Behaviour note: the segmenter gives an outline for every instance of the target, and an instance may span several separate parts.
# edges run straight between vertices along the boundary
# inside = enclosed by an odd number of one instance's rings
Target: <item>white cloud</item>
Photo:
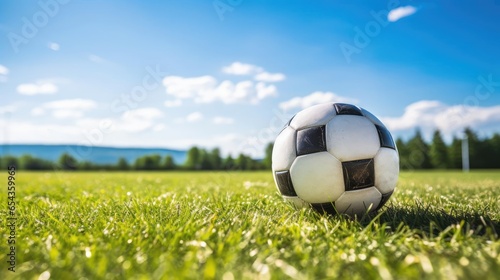
[[[234,123],[234,119],[226,117],[222,117],[218,116],[213,118],[213,122],[214,124],[223,125],[227,125],[232,124]]]
[[[98,105],[97,104],[94,100],[76,98],[78,99],[69,99],[53,101],[45,103],[42,105],[44,108],[51,109],[57,109],[78,110],[89,110],[94,108]]]
[[[277,96],[278,93],[277,90],[276,86],[272,85],[267,85],[264,83],[260,82],[256,84],[256,89],[257,99],[260,100],[264,99],[268,97],[272,97]]]
[[[162,131],[167,127],[163,124],[159,124],[155,125],[152,129],[154,129],[152,130],[157,132]]]
[[[56,118],[62,119],[73,118],[79,118],[83,117],[83,112],[81,111],[71,110],[63,109],[53,110],[52,115]]]
[[[17,109],[17,107],[13,105],[6,105],[8,106],[4,106],[0,107],[0,115],[14,113]]]
[[[160,110],[156,108],[150,107],[146,107],[148,108],[141,108],[127,111],[122,114],[122,119],[127,120],[150,120],[162,117],[164,113]]]
[[[122,146],[145,146],[154,147],[163,146],[172,147],[173,143],[177,143],[180,148],[185,149],[191,143],[203,144],[206,137],[198,138],[193,138],[193,142],[182,142],[183,138],[166,138],[162,136],[169,136],[168,125],[163,121],[166,114],[161,108],[147,107],[128,111],[118,116],[111,118],[85,117],[67,120],[63,123],[56,120],[52,122],[44,118],[32,118],[28,121],[18,120],[9,122],[0,115],[0,127],[5,127],[5,133],[0,133],[0,143],[15,143],[60,144],[73,143],[71,144]],[[199,114],[192,114],[188,119],[193,120],[199,119]],[[45,114],[50,115],[54,109],[45,108],[43,109]],[[60,108],[59,103],[54,102],[47,107]],[[213,143],[213,147],[217,146],[217,143]],[[38,107],[42,110],[42,104]],[[210,141],[211,137],[206,135]]]
[[[164,116],[163,112],[156,108],[150,107],[146,107],[127,111],[123,113],[119,120],[114,121],[112,128],[115,131],[131,132],[132,133],[140,132],[150,128],[154,128],[158,129],[157,123],[155,127],[155,120],[160,118]]]
[[[163,84],[166,88],[167,94],[171,95],[179,99],[182,98],[191,98],[199,95],[203,95],[207,92],[213,90],[217,83],[216,79],[211,76],[203,76],[190,78],[186,78],[177,76],[168,76],[163,79]]]
[[[190,114],[186,117],[186,121],[189,122],[197,122],[202,120],[203,118],[203,114],[199,112],[194,112]]]
[[[2,76],[7,76],[9,73],[9,69],[5,66],[0,64],[0,78],[1,80]],[[7,77],[2,77],[5,78]]]
[[[164,102],[164,106],[168,108],[174,107],[178,107],[182,105],[182,100],[178,99],[174,99],[176,100],[168,100]]]
[[[230,66],[223,67],[222,71],[227,74],[236,75],[254,75],[254,79],[257,81],[266,82],[277,82],[285,80],[286,76],[282,73],[270,73],[265,71],[264,68],[255,65],[238,62],[233,62]]]
[[[286,76],[282,73],[271,73],[267,72],[261,67],[255,65],[238,62],[234,62],[230,65],[222,68],[222,72],[234,75],[250,75],[254,76],[254,81],[249,79],[241,81],[224,80],[220,82],[212,76],[208,75],[196,77],[167,76],[162,80],[167,94],[175,97],[177,101],[169,101],[165,102],[165,107],[174,107],[181,103],[180,99],[192,99],[198,103],[209,103],[219,101],[227,104],[241,102],[249,102],[255,104],[261,100],[278,94],[276,86],[272,84],[267,84],[285,80]]]
[[[43,108],[39,107],[36,107],[31,110],[31,115],[36,116],[40,116],[45,114],[45,110]]]
[[[244,100],[251,95],[254,95],[254,86],[252,81],[243,81],[235,84],[234,89],[232,92],[233,93],[229,92],[224,91],[224,92],[215,91],[213,95],[213,98],[218,98],[222,100],[223,102],[228,103],[232,103],[236,102],[240,100]]]
[[[122,146],[126,147],[135,146],[161,147],[166,145],[170,148],[170,140],[165,141],[166,137],[154,137],[159,129],[166,129],[163,125],[156,120],[157,124],[145,124],[137,122],[132,124],[125,123],[119,116],[113,119],[105,118],[88,118],[76,119],[71,123],[66,124],[46,123],[38,121],[36,118],[32,118],[28,121],[16,120],[16,122],[8,121],[0,117],[0,127],[4,128],[5,133],[0,133],[0,143],[22,143],[45,144],[77,144],[95,146]],[[186,144],[178,147],[187,148]],[[167,132],[161,131],[162,135]]]
[[[346,97],[343,97],[331,92],[325,92],[317,91],[303,97],[295,97],[287,101],[280,103],[279,107],[285,111],[292,109],[299,108],[297,109],[302,109],[318,104],[330,102],[351,103],[356,103],[358,100]]]
[[[166,126],[161,123],[157,123],[157,121],[163,114],[155,108],[142,108],[128,111],[116,118],[106,118],[102,119],[96,118],[84,118],[76,120],[76,124],[82,131],[86,131],[87,136],[92,131],[98,129],[107,136],[102,140],[109,141],[109,145],[115,145],[118,143],[125,146],[136,145],[140,146],[151,143],[155,139],[145,139],[141,133],[146,131],[149,129],[156,132],[163,130]],[[106,143],[98,143],[102,145]]]
[[[71,118],[79,118],[83,116],[85,111],[93,109],[97,107],[97,103],[95,101],[88,99],[68,99],[64,100],[60,100],[48,102],[36,107],[31,110],[31,114],[34,116],[39,116],[44,115],[47,111],[51,111],[51,115],[56,118],[62,118],[60,119]]]
[[[54,94],[58,92],[58,87],[53,83],[40,81],[36,83],[30,83],[22,84],[18,85],[16,89],[19,94],[26,95],[30,96],[40,94]]]
[[[66,143],[71,142],[76,143],[82,139],[81,128],[73,125],[45,124],[27,122],[25,121],[17,121],[14,123],[0,119],[0,127],[5,127],[8,133],[0,133],[0,142],[3,143],[9,142],[10,143],[30,143],[43,144]]]
[[[449,135],[460,132],[466,127],[475,127],[491,125],[498,125],[500,121],[500,105],[489,107],[470,106],[462,105],[448,105],[438,101],[423,100],[413,103],[406,107],[403,115],[399,117],[386,117],[381,119],[388,128],[393,131],[412,130],[418,127],[429,133],[435,129],[439,129],[445,134]]]
[[[107,60],[99,56],[94,54],[90,54],[89,56],[88,54],[88,59],[93,62],[96,63],[101,64],[99,63],[104,63],[108,62]]]
[[[195,102],[202,103],[209,103],[217,100],[221,100],[225,103],[231,103],[240,98],[245,97],[241,95],[241,89],[245,86],[246,82],[240,82],[238,88],[240,88],[239,93],[237,93],[233,82],[226,80],[217,85],[215,85],[211,88],[208,88],[204,91],[198,93],[195,99]]]
[[[110,119],[106,119],[90,118],[78,118],[80,119],[76,119],[75,122],[77,126],[82,128],[83,129],[87,129],[98,128],[100,127],[100,123],[104,121],[104,122],[108,122],[110,124],[114,123],[114,120]]]
[[[54,51],[59,51],[60,47],[61,46],[57,43],[53,42],[49,42],[47,46],[48,46],[48,48]]]
[[[417,10],[415,7],[411,6],[401,6],[403,7],[399,7],[392,10],[388,13],[388,19],[390,22],[394,22],[399,20],[400,19],[411,15],[417,12]]]
[[[234,62],[230,65],[222,68],[222,71],[227,74],[236,75],[254,75],[263,71],[263,68],[260,67],[255,65],[242,63],[240,62]]]
[[[286,79],[286,76],[282,73],[275,73],[264,72],[257,74],[254,78],[255,80],[265,82],[278,82],[282,81]]]
[[[248,80],[235,83],[226,79],[219,84],[213,76],[206,76],[187,78],[176,76],[168,76],[163,79],[163,83],[166,89],[167,94],[173,96],[178,99],[193,99],[198,103],[210,103],[216,101],[220,101],[226,104],[240,102],[251,102],[255,103],[267,97],[277,95],[277,88],[273,85],[267,85],[263,83],[256,83]]]
[[[8,133],[0,133],[0,143],[24,143],[43,144],[66,143],[71,142],[76,143],[82,140],[82,128],[74,125],[48,124],[23,121],[20,120],[13,123],[4,119],[0,119],[0,127],[5,127]]]

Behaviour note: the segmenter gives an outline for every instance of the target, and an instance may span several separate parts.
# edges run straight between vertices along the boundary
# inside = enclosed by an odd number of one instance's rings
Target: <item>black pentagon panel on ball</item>
[[[302,129],[297,132],[296,147],[296,152],[297,156],[319,152],[326,151],[326,130],[325,126],[317,126],[319,127],[314,127]]]
[[[374,164],[374,159],[366,159],[364,160],[359,160],[344,162],[342,162],[343,173],[345,188],[346,191],[358,190],[374,186],[375,179]]]
[[[380,202],[377,208],[376,209],[377,211],[382,208],[389,199],[393,193],[393,191],[390,192],[385,194],[382,194],[382,197]]]
[[[326,203],[311,203],[311,207],[317,211],[324,214],[325,213],[335,215],[338,213],[335,207],[333,202],[330,202]]]
[[[277,171],[275,174],[277,184],[281,194],[285,196],[296,197],[297,195],[294,189],[290,175],[290,171]]]
[[[389,131],[384,127],[377,125],[375,125],[379,136],[380,142],[380,146],[390,148],[395,150],[395,144],[391,135]]]
[[[337,115],[354,115],[363,116],[363,115],[360,109],[354,105],[342,103],[336,103],[334,104],[336,111]]]

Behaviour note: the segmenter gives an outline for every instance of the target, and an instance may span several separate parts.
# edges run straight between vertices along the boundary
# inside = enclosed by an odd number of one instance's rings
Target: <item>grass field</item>
[[[285,278],[306,279],[340,278],[353,279],[500,279],[500,171],[464,173],[455,172],[422,172],[402,173],[396,192],[377,216],[357,221],[341,217],[322,216],[308,209],[297,211],[285,204],[277,194],[270,172],[232,173],[98,173],[48,173],[20,172],[16,174],[18,213],[16,273],[7,270],[7,232],[5,227],[0,227],[1,270],[0,279],[56,279],[201,279],[281,279]],[[6,220],[7,192],[5,188],[0,198],[2,221]]]

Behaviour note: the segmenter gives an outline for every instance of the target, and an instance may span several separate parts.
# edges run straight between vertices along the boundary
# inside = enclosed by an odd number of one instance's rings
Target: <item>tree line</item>
[[[462,139],[454,136],[450,144],[445,143],[439,130],[434,131],[431,142],[427,144],[423,138],[420,130],[417,130],[414,136],[405,142],[401,139],[395,140],[399,151],[401,169],[462,169]],[[479,169],[500,168],[500,134],[496,133],[492,136],[488,138],[481,138],[473,131],[469,127],[463,131],[468,140],[470,169]]]
[[[187,152],[185,163],[176,163],[172,156],[168,155],[163,157],[157,154],[145,155],[130,163],[124,158],[119,158],[115,164],[99,164],[86,161],[79,161],[67,152],[63,154],[54,162],[34,157],[30,155],[23,155],[19,157],[7,156],[0,157],[0,167],[4,170],[10,165],[16,165],[19,169],[28,170],[52,170],[56,169],[69,170],[118,170],[122,171],[129,170],[267,170],[271,169],[271,159],[273,144],[269,143],[265,149],[265,157],[261,160],[252,159],[249,155],[241,154],[235,157],[230,156],[222,157],[219,148],[209,150],[197,147],[190,148]],[[441,132],[437,129],[433,134],[432,140],[428,144],[424,139],[420,130],[417,130],[414,136],[405,142],[400,138],[396,140],[400,158],[400,167],[405,170],[414,169],[462,169],[462,139],[455,136],[449,145],[443,140]],[[464,133],[468,137],[470,168],[475,169],[500,168],[500,133],[488,138],[480,138],[472,129],[465,129]]]
[[[30,155],[23,155],[19,157],[9,156],[9,155],[0,157],[0,167],[5,170],[7,166],[14,165],[19,169],[24,170],[52,170],[56,169],[65,170],[80,170],[84,171],[99,170],[106,170],[110,171],[115,170],[123,171],[130,170],[263,170],[271,168],[271,162],[272,144],[269,144],[266,149],[266,157],[262,160],[257,160],[252,158],[248,155],[242,153],[234,158],[230,155],[222,158],[219,147],[209,150],[196,147],[190,148],[187,152],[185,162],[179,164],[175,162],[173,157],[169,155],[163,157],[157,154],[145,155],[138,158],[134,162],[129,162],[123,157],[119,158],[115,164],[99,164],[88,161],[79,161],[73,156],[68,153],[63,153],[55,162],[34,157]]]

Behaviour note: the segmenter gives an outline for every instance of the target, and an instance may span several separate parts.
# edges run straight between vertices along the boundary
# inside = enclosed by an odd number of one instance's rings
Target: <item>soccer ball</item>
[[[289,121],[277,137],[272,154],[272,170],[275,182],[280,193],[285,200],[298,207],[311,207],[318,211],[333,214],[339,213],[351,216],[360,215],[380,209],[388,200],[394,191],[399,176],[399,158],[396,146],[390,133],[381,121],[365,109],[350,104],[336,103],[326,103],[310,107],[299,112]]]

